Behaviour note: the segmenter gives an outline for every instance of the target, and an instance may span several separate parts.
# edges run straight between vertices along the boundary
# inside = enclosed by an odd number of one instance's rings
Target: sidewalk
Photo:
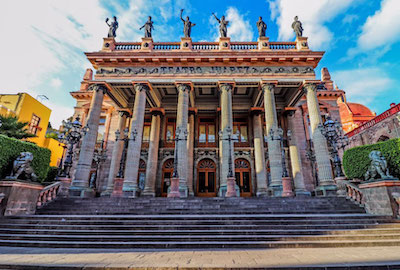
[[[229,250],[225,251],[215,250],[187,251],[176,250],[158,251],[95,250],[75,249],[52,249],[0,247],[0,270],[6,265],[29,265],[52,266],[57,268],[70,267],[94,269],[158,268],[241,268],[294,267],[341,266],[339,267],[367,265],[376,266],[369,269],[377,269],[379,265],[394,265],[389,269],[400,269],[400,247],[341,248],[307,249],[267,249],[245,250]]]

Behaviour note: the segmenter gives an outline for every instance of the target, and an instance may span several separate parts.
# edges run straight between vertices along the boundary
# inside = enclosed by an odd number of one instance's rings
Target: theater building
[[[340,120],[337,100],[344,92],[334,88],[328,70],[323,70],[321,79],[317,79],[314,71],[325,52],[309,50],[306,37],[298,37],[295,42],[270,42],[268,38],[261,38],[256,42],[231,42],[229,38],[220,38],[218,42],[194,42],[189,38],[182,38],[180,42],[155,42],[150,38],[143,38],[141,42],[118,42],[113,38],[105,38],[101,51],[85,53],[95,72],[90,69],[86,71],[80,89],[70,93],[78,101],[74,112],[89,129],[82,139],[70,190],[71,196],[90,196],[94,191],[108,196],[117,188],[114,184],[116,178],[123,178],[122,192],[124,196],[167,196],[169,183],[175,168],[178,177],[181,197],[190,196],[224,196],[227,189],[227,177],[231,172],[236,180],[237,194],[241,196],[283,196],[290,188],[296,195],[327,194],[336,190],[327,143],[318,127],[328,114],[334,119]],[[93,159],[95,149],[103,146],[107,158],[98,165],[96,184],[90,187],[89,181],[95,171]],[[128,137],[123,141],[126,132]]]

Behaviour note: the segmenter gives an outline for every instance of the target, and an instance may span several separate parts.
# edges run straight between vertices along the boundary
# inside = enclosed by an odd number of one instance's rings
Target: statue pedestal
[[[28,182],[17,180],[19,181],[9,181],[0,181],[0,193],[3,193],[5,195],[0,205],[0,215],[4,214],[5,216],[20,215],[28,215],[35,214],[39,196],[40,193],[43,188],[43,186],[37,183]]]
[[[124,178],[115,178],[114,181],[114,187],[113,191],[111,195],[111,197],[122,197],[123,195],[123,186]]]
[[[179,182],[179,178],[173,177],[175,178],[171,178],[171,181],[170,190],[167,196],[169,198],[180,198]]]
[[[183,50],[192,50],[192,39],[189,37],[182,37],[181,40],[180,49]]]
[[[261,50],[270,50],[269,43],[269,37],[259,37],[258,40],[258,49]]]
[[[235,197],[237,196],[236,191],[236,187],[235,189],[236,184],[235,179],[234,177],[228,177],[227,180],[227,193],[226,191],[225,197]]]
[[[58,196],[64,197],[68,197],[69,195],[69,189],[71,185],[72,179],[67,177],[60,177],[56,178],[61,182],[60,189],[58,193]]]
[[[369,214],[384,215],[388,215],[393,216],[397,215],[399,207],[393,195],[400,192],[400,183],[399,179],[380,179],[372,181],[366,182],[359,184],[358,188],[362,191],[363,196],[363,202],[366,210]]]
[[[294,195],[292,181],[291,177],[283,177],[282,180],[282,197],[293,197]]]
[[[113,51],[115,48],[115,39],[113,38],[103,38],[103,42],[102,51]]]
[[[297,50],[309,50],[308,43],[308,38],[306,37],[297,37],[296,40],[296,46]]]
[[[151,38],[142,38],[141,46],[141,50],[144,51],[151,51],[153,48],[153,39]]]
[[[229,50],[231,49],[230,44],[230,37],[220,37],[219,40],[219,50]]]

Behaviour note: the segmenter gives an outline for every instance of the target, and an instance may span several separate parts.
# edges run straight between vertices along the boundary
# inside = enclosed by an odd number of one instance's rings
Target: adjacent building
[[[58,166],[63,154],[63,145],[56,140],[50,138],[46,138],[46,133],[49,123],[51,112],[51,110],[36,99],[26,93],[20,93],[16,94],[0,94],[0,114],[7,116],[9,115],[16,116],[20,122],[28,122],[28,131],[36,136],[36,137],[25,139],[42,147],[48,148],[51,152],[51,159],[50,166]]]

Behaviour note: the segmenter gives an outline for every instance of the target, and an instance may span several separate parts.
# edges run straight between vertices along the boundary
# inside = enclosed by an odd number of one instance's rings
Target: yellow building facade
[[[0,94],[0,114],[6,116],[12,115],[18,117],[19,122],[28,122],[28,131],[37,136],[26,140],[36,144],[41,147],[48,148],[51,152],[51,159],[50,166],[57,166],[62,157],[63,151],[63,145],[56,140],[51,138],[46,138],[46,133],[51,113],[51,110],[33,97],[26,93],[20,93],[16,94]]]

